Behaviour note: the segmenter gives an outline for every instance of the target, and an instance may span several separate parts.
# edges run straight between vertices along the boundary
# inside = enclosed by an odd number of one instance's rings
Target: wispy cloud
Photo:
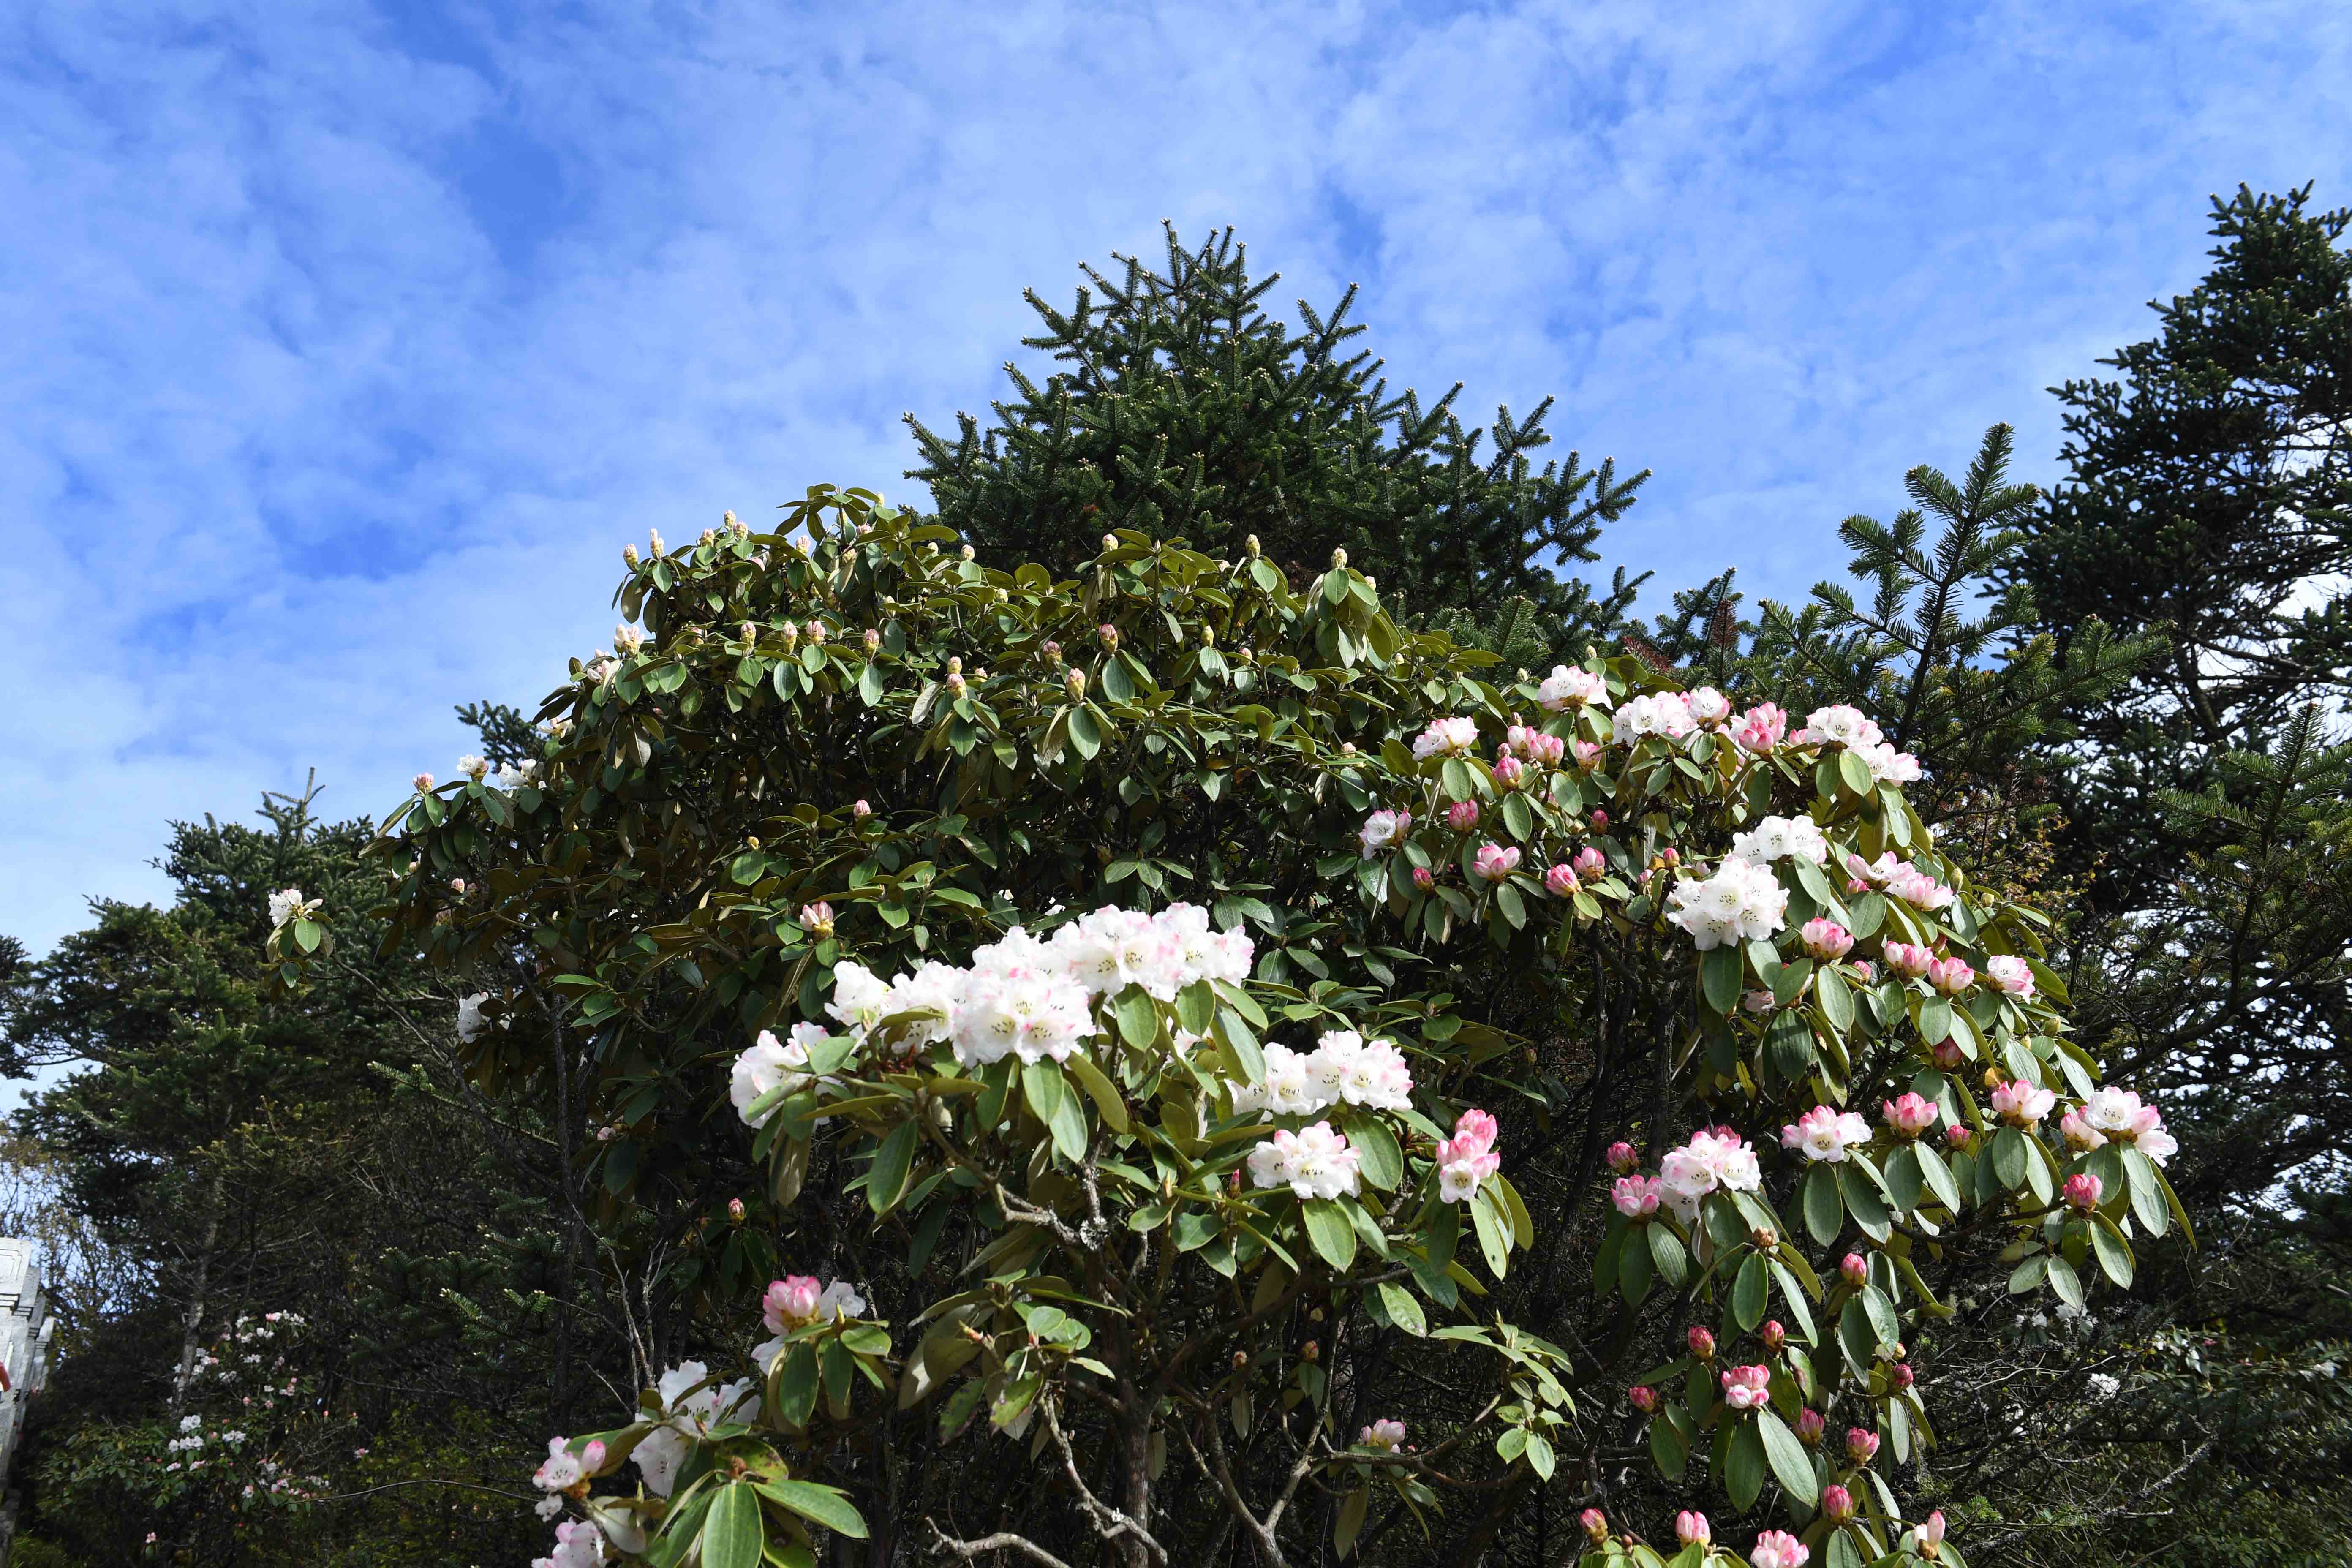
[[[1398,380],[1521,409],[1556,393],[1560,441],[1660,472],[1611,552],[1679,586],[1720,563],[1785,595],[1828,569],[1835,518],[1890,505],[1907,463],[1963,460],[1984,424],[2015,419],[2037,464],[2056,447],[2045,386],[2142,329],[2141,300],[2194,280],[2206,192],[2318,178],[2330,199],[2352,199],[2352,20],[2337,4],[2208,5],[1030,5],[668,7],[35,4],[0,22],[12,127],[1,135],[0,531],[16,582],[16,784],[0,833],[0,926],[40,946],[79,921],[85,893],[150,896],[163,818],[244,807],[316,764],[344,811],[383,806],[417,765],[446,772],[457,700],[536,697],[572,652],[604,640],[619,540],[759,511],[819,479],[903,489],[902,410],[938,423],[992,395],[1026,317],[1021,289],[1066,295],[1078,261],[1233,222],[1292,294],[1326,300],[1349,279]]]

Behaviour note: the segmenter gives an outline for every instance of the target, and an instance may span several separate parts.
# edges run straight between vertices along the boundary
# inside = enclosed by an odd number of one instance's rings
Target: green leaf
[[[1826,1247],[1835,1240],[1843,1226],[1843,1212],[1836,1177],[1828,1163],[1815,1163],[1807,1173],[1802,1194],[1803,1214],[1807,1228],[1818,1244]]]
[[[1740,950],[1733,946],[1719,946],[1699,954],[1699,965],[1702,988],[1707,1005],[1717,1014],[1728,1015],[1738,1003],[1742,986],[1742,966]]]
[[[706,1514],[698,1538],[702,1562],[709,1568],[759,1568],[763,1535],[758,1494],[751,1485],[739,1482],[719,1489]]]
[[[1524,795],[1513,790],[1504,797],[1501,812],[1505,826],[1511,837],[1523,843],[1530,837],[1533,828],[1533,814]]]
[[[2047,1256],[2048,1280],[2054,1293],[2069,1306],[2080,1310],[2084,1306],[2085,1296],[2079,1276],[2071,1263],[2063,1257],[2053,1253]]]
[[[1364,1180],[1376,1189],[1384,1192],[1396,1190],[1404,1174],[1404,1158],[1392,1132],[1381,1119],[1366,1113],[1348,1118],[1342,1128],[1359,1159],[1359,1167]]]
[[[1334,1555],[1343,1558],[1350,1554],[1366,1516],[1370,1495],[1369,1486],[1360,1485],[1352,1489],[1342,1501],[1334,1525]]]
[[[1503,1222],[1486,1200],[1483,1190],[1472,1199],[1470,1205],[1473,1220],[1483,1255],[1492,1276],[1498,1280],[1504,1278],[1507,1269],[1508,1241]]]
[[[2114,1284],[2121,1289],[2130,1289],[2135,1272],[2134,1259],[2129,1247],[2115,1226],[2103,1215],[2094,1215],[2090,1226],[2093,1246],[2101,1268]]]
[[[1761,1490],[1767,1462],[1763,1443],[1755,1423],[1741,1422],[1735,1426],[1725,1460],[1725,1489],[1740,1513],[1753,1506]]]
[[[1810,1456],[1796,1436],[1770,1408],[1767,1407],[1758,1410],[1757,1426],[1770,1468],[1784,1490],[1809,1509],[1818,1502],[1818,1480]]]
[[[1743,1331],[1751,1331],[1761,1322],[1769,1299],[1769,1273],[1763,1256],[1751,1251],[1743,1262],[1737,1276],[1732,1294],[1733,1316]]]
[[[1310,1199],[1302,1204],[1302,1217],[1314,1250],[1335,1270],[1343,1272],[1352,1264],[1358,1246],[1353,1225],[1336,1200]]]
[[[1062,1064],[1066,1075],[1076,1077],[1094,1103],[1104,1121],[1117,1131],[1126,1133],[1130,1124],[1124,1100],[1107,1075],[1081,1050],[1073,1052]]]
[[[1896,1210],[1906,1212],[1915,1209],[1924,1186],[1916,1144],[1908,1142],[1897,1144],[1885,1162],[1885,1174],[1889,1194]]]
[[[1654,1460],[1662,1475],[1671,1480],[1680,1480],[1686,1468],[1688,1448],[1686,1441],[1669,1422],[1662,1419],[1651,1422],[1649,1436]]]
[[[1156,1003],[1139,984],[1129,984],[1113,1002],[1113,1013],[1120,1036],[1131,1046],[1139,1048],[1150,1046],[1158,1036],[1160,1022]]]
[[[1649,1247],[1658,1276],[1669,1290],[1680,1289],[1687,1272],[1687,1255],[1682,1242],[1666,1224],[1654,1222],[1640,1228],[1646,1231]]]
[[[856,1540],[867,1539],[868,1528],[858,1510],[843,1495],[834,1489],[791,1479],[756,1482],[760,1492],[790,1511],[837,1533]]]
[[[1873,1182],[1857,1167],[1858,1155],[1843,1163],[1840,1179],[1841,1187],[1846,1209],[1860,1228],[1874,1241],[1884,1242],[1891,1233],[1891,1224],[1885,1200]]]
[[[1867,1284],[1863,1289],[1860,1299],[1865,1314],[1879,1345],[1890,1347],[1899,1342],[1900,1334],[1899,1321],[1893,1304],[1876,1284]]]
[[[1049,1121],[1049,1127],[1056,1151],[1074,1163],[1083,1160],[1089,1139],[1087,1129],[1079,1097],[1066,1092]]]
[[[1816,993],[1824,1018],[1835,1031],[1842,1035],[1851,1030],[1854,1020],[1854,1005],[1852,992],[1834,966],[1824,963],[1817,972],[1815,983]]]
[[[2013,1126],[2003,1126],[1994,1133],[1990,1153],[1991,1165],[1997,1178],[2005,1189],[2014,1191],[2025,1179],[2030,1153],[2022,1132]]]
[[[1220,1033],[1245,1082],[1255,1085],[1264,1081],[1265,1068],[1264,1056],[1256,1039],[1239,1014],[1232,1006],[1219,1009]]]
[[[2137,1148],[2126,1148],[2120,1162],[2126,1173],[2131,1212],[2139,1224],[2151,1237],[2159,1237],[2165,1235],[2168,1227],[2167,1206],[2161,1182],[2153,1162]]]
[[[877,1216],[888,1213],[904,1193],[915,1148],[918,1127],[911,1119],[894,1128],[878,1145],[866,1184],[866,1197]]]
[[[1918,1167],[1927,1188],[1949,1210],[1957,1215],[1961,1206],[1959,1187],[1951,1171],[1940,1154],[1928,1143],[1922,1142],[1915,1146]]]
[[[1380,1301],[1391,1322],[1405,1331],[1417,1337],[1426,1335],[1427,1330],[1425,1315],[1417,1299],[1399,1283],[1384,1280],[1377,1288]]]
[[[1040,1121],[1050,1126],[1066,1090],[1066,1082],[1058,1066],[1050,1059],[1041,1059],[1035,1062],[1023,1064],[1021,1069],[1022,1089],[1028,1105]]]

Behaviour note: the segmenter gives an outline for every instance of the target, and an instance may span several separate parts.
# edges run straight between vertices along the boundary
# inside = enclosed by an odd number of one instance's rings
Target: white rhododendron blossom
[[[1559,665],[1539,684],[1537,701],[1547,710],[1558,712],[1574,707],[1587,705],[1605,707],[1609,704],[1606,678],[1580,668]]]
[[[793,1025],[782,1043],[770,1031],[761,1031],[753,1046],[737,1058],[730,1074],[730,1097],[738,1116],[752,1128],[763,1127],[775,1112],[773,1103],[755,1115],[751,1107],[763,1096],[781,1087],[786,1098],[816,1081],[809,1071],[809,1049],[828,1037],[821,1026],[803,1022]]]
[[[1886,879],[1887,892],[1915,908],[1930,911],[1941,910],[1952,903],[1953,890],[1937,883],[1934,878],[1906,862],[1896,867]]]
[[[1356,1031],[1326,1032],[1312,1053],[1301,1053],[1275,1042],[1262,1047],[1266,1068],[1260,1084],[1234,1083],[1231,1089],[1234,1114],[1286,1117],[1311,1116],[1341,1102],[1378,1110],[1403,1110],[1409,1104],[1412,1083],[1406,1059],[1395,1043],[1385,1039],[1366,1042]]]
[[[1818,866],[1826,863],[1830,848],[1820,828],[1809,816],[1793,818],[1769,815],[1758,822],[1754,828],[1735,835],[1731,855],[1763,865],[1785,858],[1801,858]]]
[[[533,1560],[532,1568],[597,1568],[612,1560],[607,1556],[605,1538],[594,1523],[583,1521],[566,1521],[557,1525],[557,1542],[551,1555]]]
[[[1737,1132],[1727,1127],[1696,1131],[1685,1145],[1668,1152],[1660,1163],[1661,1194],[1667,1207],[1686,1224],[1696,1219],[1702,1199],[1720,1188],[1732,1191],[1756,1191],[1761,1184],[1761,1168],[1754,1152]]]
[[[488,1000],[489,993],[480,992],[463,996],[459,1001],[455,1020],[456,1032],[462,1042],[471,1043],[489,1029],[490,1022],[483,1009],[483,1004]]]
[[[2154,1163],[2163,1165],[2178,1149],[2177,1141],[2163,1129],[2160,1114],[2155,1107],[2144,1104],[2137,1092],[2110,1085],[2096,1089],[2084,1103],[2080,1116],[2087,1128],[2109,1141],[2133,1143]]]
[[[1736,856],[1724,859],[1715,875],[1702,881],[1678,880],[1670,891],[1668,921],[1690,933],[1698,951],[1772,935],[1784,925],[1788,894],[1767,866]]]
[[[1921,775],[1920,764],[1915,755],[1896,750],[1891,743],[1883,742],[1863,742],[1849,748],[1867,767],[1874,783],[1903,784],[1916,782]]]
[[[305,912],[305,903],[299,888],[289,888],[268,895],[268,902],[269,921],[273,929],[283,926]]]
[[[1346,1138],[1325,1122],[1319,1121],[1297,1131],[1284,1130],[1252,1149],[1247,1161],[1253,1185],[1261,1189],[1287,1185],[1302,1199],[1328,1199],[1359,1192],[1358,1155]]]
[[[1686,694],[1679,692],[1662,692],[1632,699],[1617,708],[1612,722],[1612,737],[1619,744],[1629,744],[1643,737],[1654,735],[1675,740],[1689,735],[1696,726]]]
[[[1988,958],[1986,973],[1997,987],[2005,994],[2022,998],[2034,994],[2035,983],[2027,960],[2014,955],[2002,954]]]
[[[1494,1116],[1474,1107],[1458,1117],[1454,1135],[1439,1143],[1434,1153],[1439,1165],[1441,1202],[1454,1203],[1470,1199],[1485,1181],[1498,1173],[1502,1160],[1494,1146],[1500,1131]]]
[[[1840,1112],[1828,1106],[1817,1105],[1801,1115],[1796,1122],[1782,1129],[1782,1146],[1800,1151],[1810,1162],[1836,1163],[1845,1161],[1850,1152],[1869,1143],[1871,1133],[1865,1119],[1855,1110]]]
[[[1411,811],[1395,812],[1379,809],[1367,817],[1359,833],[1362,858],[1370,859],[1385,850],[1394,848],[1404,841],[1410,831],[1413,819]]]
[[[1880,744],[1885,740],[1877,725],[1857,709],[1843,703],[1819,708],[1808,716],[1805,726],[1790,738],[1799,744],[1829,744],[1853,748],[1866,744]]]
[[[1716,688],[1702,686],[1687,693],[1687,710],[1697,725],[1711,728],[1720,726],[1730,715],[1732,709],[1729,700]]]
[[[1432,721],[1413,741],[1412,752],[1417,761],[1442,754],[1455,756],[1466,755],[1476,747],[1478,737],[1476,721],[1467,717],[1446,717]]]
[[[761,1418],[761,1398],[757,1383],[748,1378],[715,1384],[705,1363],[688,1360],[662,1373],[656,1385],[665,1423],[646,1435],[631,1453],[649,1490],[664,1498],[670,1494],[679,1468],[691,1451],[691,1441],[721,1423],[752,1423]]]

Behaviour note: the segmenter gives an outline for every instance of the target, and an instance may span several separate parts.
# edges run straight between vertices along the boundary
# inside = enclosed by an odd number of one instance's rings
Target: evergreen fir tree
[[[1123,256],[1118,279],[1092,268],[1066,312],[1028,293],[1044,330],[1024,342],[1062,366],[1040,383],[1008,363],[1017,396],[994,405],[994,425],[959,414],[957,434],[945,437],[908,416],[921,459],[908,474],[929,486],[940,520],[992,559],[1039,562],[1066,574],[1112,529],[1184,538],[1212,553],[1239,554],[1248,535],[1297,579],[1322,569],[1336,547],[1418,614],[1461,614],[1491,629],[1515,599],[1528,602],[1546,650],[1573,651],[1617,631],[1639,582],[1598,592],[1556,568],[1592,561],[1601,525],[1622,517],[1649,471],[1620,479],[1611,459],[1588,470],[1576,453],[1537,468],[1549,400],[1521,419],[1500,408],[1492,432],[1464,428],[1454,409],[1458,384],[1426,409],[1413,392],[1390,393],[1380,361],[1349,345],[1366,329],[1351,320],[1353,286],[1326,312],[1299,300],[1296,332],[1263,308],[1278,274],[1253,279],[1230,228],[1190,251],[1169,228],[1164,271]]]

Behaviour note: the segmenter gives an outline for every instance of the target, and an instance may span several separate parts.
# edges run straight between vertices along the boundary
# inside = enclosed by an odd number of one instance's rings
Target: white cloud
[[[2141,9],[1758,4],[1690,12],[1633,5],[879,5],[826,15],[744,3],[614,19],[559,8],[377,12],[354,5],[30,5],[0,25],[13,128],[0,140],[0,205],[13,218],[0,294],[0,539],[16,571],[20,782],[0,837],[0,926],[41,945],[78,921],[84,893],[152,897],[164,817],[240,809],[318,764],[341,810],[387,805],[417,766],[446,773],[461,741],[449,705],[484,694],[527,701],[607,629],[614,551],[652,526],[684,538],[730,507],[753,516],[817,479],[904,489],[904,409],[938,425],[1002,390],[994,370],[1029,323],[1021,289],[1066,300],[1078,262],[1232,221],[1290,297],[1327,301],[1351,278],[1394,376],[1433,393],[1462,378],[1469,414],[1559,394],[1559,443],[1661,471],[1611,552],[1681,585],[1718,560],[1785,595],[1830,569],[1834,520],[1890,506],[1910,462],[1963,463],[1984,424],[2011,417],[2045,473],[2055,422],[2042,388],[2145,328],[2141,300],[2194,280],[2207,191],[2321,178],[2323,198],[2346,199],[2347,21],[2332,5]]]

